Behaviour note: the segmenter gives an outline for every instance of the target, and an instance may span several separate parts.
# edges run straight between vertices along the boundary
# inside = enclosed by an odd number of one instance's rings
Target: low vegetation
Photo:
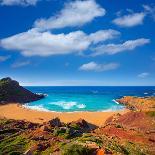
[[[155,117],[155,111],[147,111],[146,114],[151,117]]]
[[[79,144],[66,144],[62,149],[62,155],[91,155],[93,153],[93,149],[87,147]]]
[[[81,119],[66,124],[66,123],[61,122],[59,118],[52,119],[48,122],[41,124],[33,123],[20,120],[4,119],[0,119],[0,155],[14,155],[23,154],[27,155],[31,154],[38,155],[51,155],[49,154],[58,155],[102,155],[106,154],[123,155],[155,155],[155,112],[152,108],[155,101],[154,98],[150,99],[147,98],[147,106],[147,111],[140,111],[141,107],[135,111],[131,111],[127,113],[122,115],[118,114],[110,117],[102,127],[94,127],[83,119]],[[142,104],[137,104],[136,108],[138,108],[140,105],[145,107],[144,99],[139,99]],[[128,104],[129,100],[125,98],[126,104]],[[149,107],[148,103],[151,103]],[[137,102],[137,98],[135,97],[135,98]],[[143,100],[143,104],[141,101]]]

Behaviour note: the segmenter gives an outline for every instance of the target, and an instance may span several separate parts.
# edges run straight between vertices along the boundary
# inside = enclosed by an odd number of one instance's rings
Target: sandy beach
[[[18,104],[15,104],[11,103],[13,104],[1,105],[0,108],[0,118],[7,118],[11,119],[24,120],[22,119],[29,121],[38,123],[42,123],[48,121],[53,118],[58,117],[64,122],[66,123],[68,122],[75,121],[80,118],[84,119],[90,123],[100,126],[105,122],[107,118],[113,115],[118,113],[123,114],[129,111],[126,109],[118,111],[108,112],[76,112],[68,113],[62,112],[64,113],[56,112],[46,112],[33,110],[25,108],[22,106]]]

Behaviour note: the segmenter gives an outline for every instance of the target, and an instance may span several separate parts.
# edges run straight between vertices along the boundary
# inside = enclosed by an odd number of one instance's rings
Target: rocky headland
[[[6,77],[8,78],[4,78],[0,80],[0,104],[13,103],[25,103],[34,101],[44,98],[44,95],[41,95],[35,94],[21,86],[19,84],[17,81],[10,79],[12,78]]]
[[[133,111],[155,111],[155,97],[140,97],[130,96],[126,96],[120,99],[117,99],[117,103],[118,101],[119,103],[124,105],[129,109]]]

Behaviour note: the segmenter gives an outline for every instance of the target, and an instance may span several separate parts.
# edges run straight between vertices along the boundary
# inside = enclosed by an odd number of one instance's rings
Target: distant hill
[[[6,77],[8,78],[4,78],[0,80],[0,103],[2,104],[10,102],[21,103],[25,103],[35,101],[40,99],[44,97],[44,95],[41,95],[35,94],[21,86],[19,84],[17,81],[10,79],[12,78]]]

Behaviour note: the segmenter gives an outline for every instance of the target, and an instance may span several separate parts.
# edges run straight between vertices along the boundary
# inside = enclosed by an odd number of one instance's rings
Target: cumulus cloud
[[[25,6],[32,5],[36,5],[37,2],[41,0],[0,0],[0,4],[2,5],[6,5],[10,6],[15,5],[20,5]]]
[[[84,0],[86,1],[80,0],[76,0],[76,1],[68,3],[65,6],[58,14],[47,19],[40,19],[35,22],[34,26],[42,30],[46,30],[51,29],[69,27],[80,26],[92,21],[93,19],[97,17],[104,16],[106,11],[105,10],[104,8],[100,8],[102,7],[96,3],[95,0]]]
[[[95,52],[92,55],[94,56],[103,54],[107,54],[111,55],[125,51],[129,51],[133,50],[137,47],[142,46],[149,43],[150,41],[149,39],[141,38],[139,39],[133,40],[129,40],[121,44],[114,44],[100,45],[92,49]]]
[[[0,56],[0,62],[3,62],[7,60],[12,56],[9,55],[7,56]]]
[[[34,29],[32,29],[27,32],[21,33],[11,37],[1,40],[1,46],[6,49],[15,50],[21,51],[22,54],[26,56],[33,56],[37,55],[42,56],[46,56],[60,54],[66,54],[74,52],[86,50],[90,43],[86,38],[86,36],[82,31],[78,31],[67,34],[66,35],[62,33],[62,34],[55,35],[50,33],[51,32],[42,32],[44,33],[39,32]]]
[[[137,76],[140,78],[145,78],[149,76],[150,74],[148,72],[145,72],[141,73]]]
[[[117,18],[113,20],[113,23],[119,26],[124,27],[133,27],[134,26],[143,24],[144,17],[147,15],[143,12],[139,12],[141,13],[134,13],[127,15],[122,16]]]
[[[92,61],[92,62],[87,63],[82,65],[83,66],[80,66],[79,70],[88,71],[95,71],[100,72],[104,71],[113,70],[119,67],[119,64],[115,63],[100,64],[96,63]]]
[[[0,45],[2,47],[8,50],[17,50],[21,52],[23,56],[36,56],[34,55],[43,56],[56,55],[74,53],[78,53],[83,51],[89,48],[90,45],[96,43],[110,39],[114,38],[120,34],[118,31],[112,30],[104,30],[98,31],[89,35],[84,33],[83,31],[77,31],[66,34],[53,34],[50,32],[40,32],[35,29],[34,29],[29,30],[29,31],[12,36],[1,40]],[[96,35],[100,33],[100,36]]]
[[[12,68],[17,68],[29,65],[30,63],[30,61],[23,61],[19,62],[16,62],[11,65]]]

